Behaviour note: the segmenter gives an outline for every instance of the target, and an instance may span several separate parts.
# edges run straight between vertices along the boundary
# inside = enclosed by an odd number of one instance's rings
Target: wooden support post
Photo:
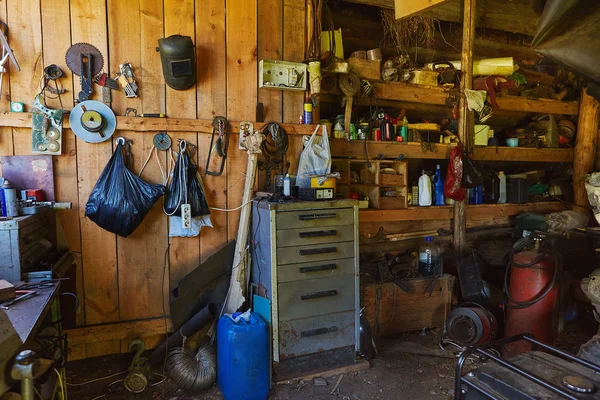
[[[473,112],[468,109],[466,98],[464,94],[465,89],[471,89],[473,77],[473,47],[475,32],[476,4],[476,0],[464,0],[463,31],[463,36],[461,60],[462,70],[460,107],[458,137],[467,151],[471,149],[473,121]],[[464,248],[466,233],[466,209],[467,199],[456,202],[454,206],[454,234],[453,241],[454,247],[458,255],[461,256]]]
[[[584,181],[586,175],[594,171],[595,156],[597,147],[599,123],[599,113],[600,103],[594,98],[587,94],[587,88],[582,93],[581,97],[577,130],[576,144],[574,150],[573,175],[574,209],[585,213],[589,213],[589,206]]]

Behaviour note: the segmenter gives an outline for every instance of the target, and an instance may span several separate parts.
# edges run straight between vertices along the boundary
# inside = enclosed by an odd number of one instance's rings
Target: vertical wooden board
[[[119,69],[119,65],[126,61],[130,62],[134,69],[134,73],[139,70],[141,63],[141,54],[142,50],[141,45],[140,4],[140,0],[130,0],[126,1],[112,0],[107,1],[109,49],[110,59],[110,68],[111,74],[115,74]],[[116,115],[124,115],[127,107],[137,108],[141,112],[141,98],[127,98],[122,89],[112,93],[112,100],[111,107]],[[128,131],[119,131],[118,134],[127,138]]]
[[[232,120],[254,120],[257,95],[257,0],[226,0],[227,13],[226,17],[227,83],[227,117]],[[228,156],[227,164],[228,168],[227,187],[227,208],[232,209],[241,206],[247,160],[246,152],[237,148],[238,134],[231,135],[232,144]],[[237,234],[240,211],[228,212],[228,240],[233,240]]]
[[[39,91],[40,80],[43,74],[42,45],[41,13],[39,1],[7,0],[7,17],[6,22],[9,27],[10,45],[21,68],[21,72],[16,72],[12,64],[8,67],[12,72],[10,79],[11,97],[12,101],[20,101],[26,104],[26,109],[30,108],[34,97]]]
[[[305,46],[305,27],[306,15],[305,17],[306,6],[304,0],[283,0],[283,18],[284,22],[283,29],[283,60],[290,61],[300,62],[304,60]],[[298,123],[300,117],[303,109],[304,92],[283,91],[283,123]]]
[[[198,73],[197,98],[197,114],[199,119],[211,119],[215,116],[227,116],[226,95],[226,63],[225,40],[225,0],[208,0],[203,2],[196,2],[196,53]],[[210,145],[211,135],[200,133],[198,137],[199,153],[199,165],[202,176],[207,201],[210,207],[226,208],[227,204],[227,167],[219,177],[204,175]],[[211,211],[211,220],[214,228],[204,228],[201,232],[200,246],[202,263],[211,255],[227,243],[227,226],[228,212]],[[236,144],[230,139],[230,149]]]
[[[227,193],[226,186],[227,180],[226,169],[220,177],[204,175],[206,161],[211,140],[210,135],[200,133],[198,136],[200,169],[202,173],[202,177],[207,201],[210,207],[226,208]],[[209,257],[221,248],[227,243],[227,221],[229,213],[221,211],[211,210],[211,216],[212,228],[204,228],[201,232],[201,262],[205,262]],[[229,144],[234,144],[231,140]]]
[[[120,320],[128,320],[163,315],[162,288],[166,246],[166,224],[159,201],[151,210],[137,229],[127,238],[117,237],[117,249]],[[116,0],[108,0],[108,30],[110,38],[128,38],[128,40],[109,40],[109,52],[111,56],[111,71],[118,71],[120,62],[129,61],[136,71],[140,69],[142,57],[140,2],[136,0],[124,2]],[[133,159],[131,170],[135,173],[140,171],[153,145],[153,135],[144,132],[120,131],[119,135],[133,141],[131,152]],[[126,98],[120,91],[113,99],[112,109],[123,115],[127,106],[141,110],[142,98]],[[143,179],[150,183],[163,183],[158,165],[153,156],[145,169]],[[148,103],[152,104],[153,92],[139,94],[148,98]]]
[[[89,324],[115,321],[119,319],[118,284],[115,235],[104,230],[85,217],[85,206],[92,190],[99,176],[112,154],[112,144],[110,140],[99,144],[91,144],[77,139],[77,162],[82,254],[84,282],[84,298],[86,321]],[[70,7],[72,43],[89,42],[98,48],[104,57],[105,66],[107,65],[108,45],[106,26],[106,3],[101,0],[70,0]],[[116,346],[118,353],[119,341],[103,345],[88,346],[88,356],[95,356],[102,346]],[[99,91],[95,90],[91,98],[99,99]],[[74,90],[79,91],[79,84],[75,83]]]
[[[41,9],[42,27],[47,29],[42,29],[43,53],[44,66],[55,64],[63,71],[63,77],[58,81],[67,91],[61,95],[62,103],[64,109],[71,109],[73,104],[73,75],[66,65],[65,58],[65,52],[71,44],[71,36],[69,6],[69,0],[40,0]],[[46,98],[46,103],[48,107],[60,109],[61,104],[58,98]],[[46,27],[52,27],[48,30]]]
[[[297,175],[299,160],[301,153],[303,149],[303,135],[289,135],[289,145],[288,150],[286,154],[285,161],[290,162],[289,175]]]
[[[74,206],[69,210],[64,210],[57,213],[69,249],[74,252],[76,271],[76,294],[82,299],[84,298],[83,281],[83,268],[81,256],[81,234],[79,214],[79,203],[77,179],[77,160],[76,141],[72,131],[65,129],[63,133],[62,144],[62,155],[54,157],[55,197],[60,201],[71,202]],[[63,72],[63,77],[59,81],[66,90],[61,96],[62,108],[67,109],[73,108],[73,77],[65,62],[65,51],[71,44],[71,36],[69,6],[69,0],[52,1],[48,0],[41,0],[40,5],[41,9],[42,27],[50,25],[53,29],[43,29],[42,33],[44,65],[56,64]],[[76,311],[76,322],[78,326],[85,324],[85,308],[82,304]],[[61,103],[58,98],[46,98],[46,104],[52,108],[61,108]],[[78,346],[85,359],[86,346]]]
[[[200,237],[183,238],[173,237],[169,239],[170,253],[170,288],[175,287],[180,279],[193,269],[199,265],[200,257]],[[173,0],[165,0],[164,5],[164,24],[165,38],[176,33],[195,38],[195,25],[194,0],[177,1]],[[197,118],[196,87],[183,91],[174,90],[166,86],[166,112],[169,117],[186,118]],[[177,139],[181,138],[197,146],[197,134],[193,132],[178,132],[172,135],[173,143],[173,150],[177,151]]]
[[[269,59],[282,59],[283,22],[283,4],[282,0],[258,0],[258,60]],[[265,121],[282,122],[282,100],[283,96],[282,91],[269,89],[258,89],[258,101],[263,103]]]
[[[163,24],[164,20],[162,0],[140,0],[141,49],[141,64],[139,68],[140,74],[139,84],[140,90],[140,96],[142,100],[142,112],[149,113],[165,113],[166,101],[165,97],[166,93],[164,80],[162,74],[162,68],[159,55],[156,51],[158,40],[164,36],[164,31]]]
[[[197,113],[198,119],[211,119],[216,115],[224,116],[226,112],[226,65],[225,42],[225,0],[206,0],[196,2],[196,49],[197,71],[197,100],[198,106]]]

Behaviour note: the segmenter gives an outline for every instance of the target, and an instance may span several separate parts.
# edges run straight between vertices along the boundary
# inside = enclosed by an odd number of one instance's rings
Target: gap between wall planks
[[[232,120],[235,134],[241,120],[254,120],[256,99],[265,95],[276,100],[267,110],[267,120],[282,121],[284,105],[288,104],[280,91],[257,90],[258,43],[273,43],[275,56],[268,58],[283,58],[283,3],[278,5],[276,0],[255,0],[239,9],[236,1],[228,0],[230,15],[225,17],[225,0],[175,2],[154,0],[135,0],[126,4],[117,4],[116,0],[59,0],[59,6],[46,0],[34,1],[0,0],[0,19],[10,26],[9,41],[24,71],[5,74],[0,112],[7,112],[12,88],[12,100],[25,102],[29,111],[45,65],[56,63],[66,75],[62,82],[67,91],[62,97],[64,108],[72,108],[72,99],[79,91],[79,77],[73,77],[63,61],[66,50],[73,43],[88,42],[99,48],[105,59],[104,70],[112,76],[119,63],[132,61],[140,89],[140,99],[126,99],[121,91],[113,92],[113,111],[122,116],[126,107],[137,107],[139,112],[166,112],[172,118],[166,120],[118,117],[120,130],[116,134],[133,140],[134,172],[146,158],[154,131],[167,130],[173,139],[183,136],[200,145],[197,155],[201,172],[206,159],[213,115],[223,115]],[[164,252],[167,242],[167,219],[156,206],[136,233],[125,240],[103,230],[84,217],[85,205],[90,193],[114,149],[112,142],[89,144],[79,141],[68,128],[68,119],[63,134],[63,155],[54,157],[56,195],[60,200],[73,202],[74,210],[57,212],[68,244],[77,261],[77,283],[81,304],[77,317],[78,326],[100,323],[117,323],[143,318],[157,318],[163,315],[160,293]],[[165,89],[158,53],[154,51],[158,38],[175,33],[191,35],[197,45],[198,84],[196,88],[181,92]],[[230,214],[214,211],[211,218],[216,228],[203,230],[200,238],[182,239],[182,244],[170,250],[171,269],[167,277],[167,287],[217,250],[237,233],[237,217],[227,225]],[[239,206],[246,162],[246,152],[237,149],[237,135],[232,134],[228,168],[238,167],[237,179],[232,178],[234,171],[218,177],[203,177],[209,205],[222,208]],[[19,114],[0,114],[0,155],[31,155],[30,114]],[[129,338],[73,346],[69,351],[79,358],[97,356],[126,350]],[[312,133],[314,126],[283,125],[293,139],[302,140],[297,134]],[[161,178],[153,158],[142,176],[150,182],[158,182]],[[259,8],[266,19],[271,6],[279,7],[269,18],[278,28],[274,31],[266,24],[258,28]],[[242,35],[237,28],[226,32],[226,17],[232,26],[241,18],[246,34]],[[150,348],[161,339],[160,335],[144,338]],[[99,99],[102,91],[96,86],[93,98]],[[238,105],[227,104],[234,94]],[[48,100],[48,106],[57,107],[58,101]],[[177,262],[184,256],[188,262]],[[301,100],[296,106],[301,112]],[[237,180],[239,184],[228,190]]]

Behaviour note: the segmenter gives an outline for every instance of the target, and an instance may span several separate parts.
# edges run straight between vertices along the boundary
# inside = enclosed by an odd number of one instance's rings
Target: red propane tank
[[[510,285],[505,288],[508,295],[505,328],[505,337],[516,335],[523,333],[529,333],[542,342],[553,345],[556,337],[558,326],[558,312],[557,308],[558,292],[557,271],[552,256],[535,251],[528,250],[519,252],[513,255],[510,270]],[[523,340],[505,345],[503,349],[503,355],[507,357],[531,350],[531,344]]]

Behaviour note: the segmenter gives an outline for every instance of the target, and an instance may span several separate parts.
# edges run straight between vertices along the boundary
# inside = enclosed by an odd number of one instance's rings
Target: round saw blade
[[[73,45],[68,49],[65,56],[65,60],[68,67],[74,74],[81,76],[82,64],[82,56],[86,56],[90,55],[92,58],[91,68],[92,76],[99,74],[102,70],[104,61],[101,52],[94,46],[88,43],[81,42]]]

